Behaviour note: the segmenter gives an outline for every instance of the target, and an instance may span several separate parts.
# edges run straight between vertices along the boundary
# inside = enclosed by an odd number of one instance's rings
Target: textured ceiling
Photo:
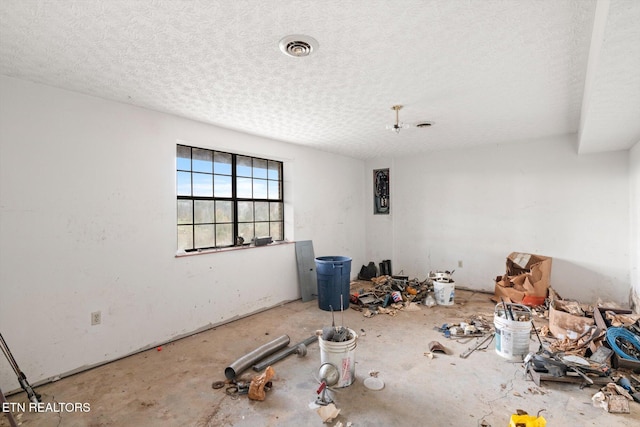
[[[586,152],[627,149],[640,139],[640,42],[639,38],[640,0],[614,0],[598,3],[594,0],[430,0],[326,0],[322,1],[206,0],[111,0],[1,0],[0,5],[0,74],[99,96],[258,135],[361,158],[407,155],[418,152],[509,142],[580,132],[579,149]],[[277,42],[289,34],[307,34],[319,41],[319,49],[307,58],[293,58],[281,54]],[[434,121],[432,128],[407,128],[396,134],[384,128],[394,122],[393,104],[403,104],[399,119],[406,123]],[[594,37],[594,22],[602,26],[602,37]]]

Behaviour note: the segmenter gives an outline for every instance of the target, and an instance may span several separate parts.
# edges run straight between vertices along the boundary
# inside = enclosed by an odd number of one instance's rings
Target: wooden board
[[[529,367],[529,373],[532,379],[537,386],[540,386],[543,381],[561,382],[565,383],[584,384],[588,385],[588,383],[581,377],[577,374],[573,372],[567,372],[566,376],[559,377],[555,377],[552,375],[545,373],[537,372],[531,367]],[[610,376],[602,377],[594,377],[590,376],[589,378],[594,382],[594,385],[605,385],[610,382],[614,382]]]
[[[317,298],[317,278],[314,252],[312,242],[313,241],[299,241],[295,243],[297,265],[299,284],[302,299],[303,303]]]

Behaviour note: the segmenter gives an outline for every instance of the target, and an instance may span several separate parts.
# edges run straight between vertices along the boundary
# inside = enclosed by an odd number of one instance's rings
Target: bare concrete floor
[[[434,327],[463,320],[471,314],[485,314],[492,322],[494,305],[486,294],[456,290],[456,304],[452,306],[421,307],[417,312],[399,312],[397,316],[379,315],[365,319],[360,312],[350,309],[344,312],[344,325],[358,332],[355,374],[357,379],[351,386],[334,390],[332,395],[341,413],[331,424],[352,422],[354,426],[478,426],[483,421],[494,427],[508,426],[511,414],[520,408],[534,415],[542,409],[548,426],[640,426],[640,404],[631,401],[631,414],[610,414],[591,405],[591,397],[598,389],[597,385],[582,389],[576,384],[544,383],[539,388],[524,376],[522,363],[512,363],[497,355],[492,342],[487,350],[474,352],[465,360],[458,355],[474,344],[475,340],[463,343],[445,339]],[[44,402],[85,402],[90,404],[90,412],[56,413],[16,413],[20,425],[42,427],[107,426],[320,426],[324,423],[310,404],[315,400],[318,383],[316,376],[321,361],[318,343],[310,344],[306,358],[292,356],[273,365],[276,374],[265,401],[251,401],[245,396],[233,397],[225,394],[225,389],[212,389],[212,382],[225,379],[223,370],[239,357],[283,334],[289,335],[294,345],[331,323],[331,314],[318,308],[316,300],[306,303],[296,301],[163,346],[162,351],[151,350],[39,387]],[[362,384],[371,371],[378,371],[386,386],[380,391],[369,390]],[[439,340],[451,353],[430,359],[424,355],[431,340]],[[23,392],[9,397],[10,402],[27,402]],[[0,415],[0,426],[9,426],[7,418]],[[248,370],[241,377],[249,378],[256,373]],[[535,351],[538,346],[532,339],[530,348]],[[335,322],[342,323],[338,313]]]

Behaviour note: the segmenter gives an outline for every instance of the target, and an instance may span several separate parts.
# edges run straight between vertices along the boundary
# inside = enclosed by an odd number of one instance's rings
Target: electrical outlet
[[[464,261],[460,260],[458,262],[458,268],[463,268],[463,262]]]
[[[91,312],[91,326],[98,325],[101,323],[101,311]]]

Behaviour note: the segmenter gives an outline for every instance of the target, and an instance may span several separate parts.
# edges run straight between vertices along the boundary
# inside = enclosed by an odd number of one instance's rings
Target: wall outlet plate
[[[92,326],[99,325],[101,322],[101,311],[91,312],[91,324]]]

